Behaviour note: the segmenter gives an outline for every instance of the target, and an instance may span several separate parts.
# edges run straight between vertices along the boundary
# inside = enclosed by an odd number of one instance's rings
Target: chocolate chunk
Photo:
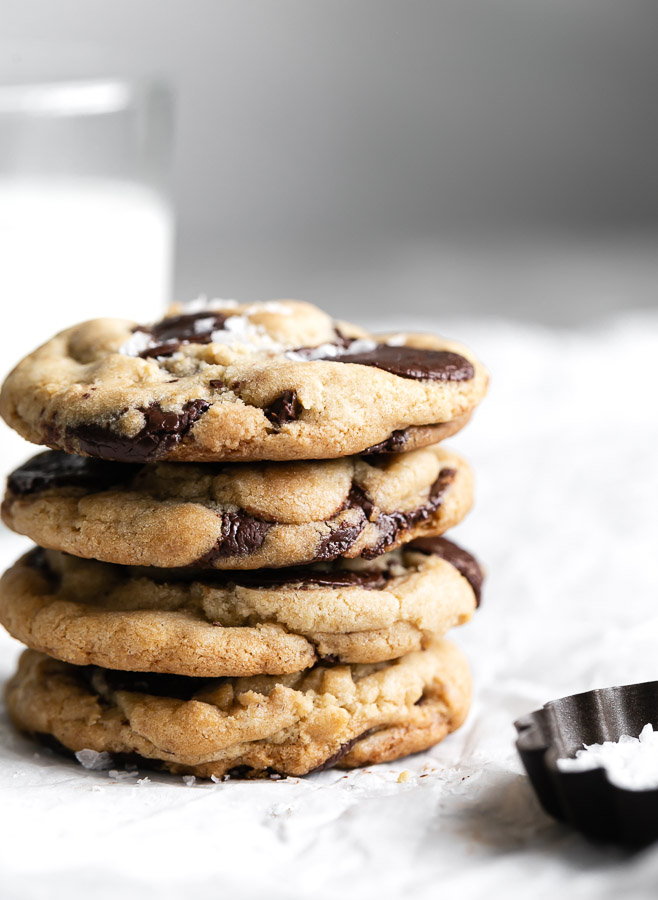
[[[372,559],[385,552],[398,542],[400,535],[431,517],[442,504],[445,492],[456,476],[456,470],[447,468],[441,470],[438,477],[431,487],[428,499],[426,503],[412,511],[374,514],[375,507],[370,499],[360,487],[354,486],[349,496],[350,505],[360,507],[368,519],[376,525],[379,533],[379,539],[375,545],[364,550],[361,555],[366,559]]]
[[[146,348],[139,353],[138,357],[145,359],[152,358],[161,358],[173,355],[183,344],[188,342],[173,341],[166,344],[161,344]]]
[[[192,426],[211,405],[207,400],[197,399],[186,402],[181,412],[164,411],[156,404],[140,409],[146,419],[144,427],[133,437],[124,436],[106,426],[92,423],[82,424],[68,428],[66,432],[67,449],[71,452],[81,452],[95,457],[122,462],[141,463],[153,461],[164,456],[177,446],[189,432]]]
[[[367,521],[365,515],[356,524],[342,523],[332,530],[330,534],[324,537],[320,542],[316,551],[315,559],[320,560],[332,560],[341,555],[353,545],[365,527]]]
[[[374,729],[370,729],[344,743],[337,751],[321,764],[310,770],[307,774],[312,774],[334,767],[354,746],[357,742],[371,734]]]
[[[263,411],[268,420],[278,427],[288,422],[294,421],[298,419],[302,409],[295,390],[286,390],[267,407]]]
[[[378,344],[374,349],[361,352],[350,352],[350,343],[345,347],[344,342],[333,342],[339,349],[338,354],[319,357],[315,356],[313,348],[300,348],[294,352],[303,355],[308,352],[310,358],[336,362],[356,364],[375,367],[384,370],[400,377],[417,380],[464,381],[472,379],[475,373],[472,364],[461,355],[448,351],[406,346],[392,346],[385,344]]]
[[[126,482],[135,474],[136,466],[110,463],[103,460],[86,458],[58,451],[46,451],[35,456],[18,468],[9,476],[7,484],[9,491],[16,495],[25,496],[42,492],[51,488],[67,486],[80,487],[90,491],[101,491],[111,486]]]
[[[404,451],[403,450],[408,441],[408,429],[394,431],[388,439],[370,447],[363,451],[361,455],[390,454]]]
[[[236,513],[230,512],[223,513],[221,517],[221,534],[213,548],[205,554],[196,564],[202,567],[212,564],[215,559],[233,556],[247,556],[261,547],[272,524],[253,517],[241,511]]]
[[[407,545],[408,550],[437,555],[451,564],[469,581],[474,592],[478,606],[481,600],[481,591],[484,578],[484,574],[477,560],[468,552],[456,544],[442,537],[429,537],[427,538],[418,538]]]
[[[379,539],[375,545],[362,551],[361,556],[365,559],[373,559],[385,552],[398,542],[401,533],[409,530],[418,524],[430,518],[441,505],[445,492],[456,476],[456,469],[442,469],[431,488],[427,502],[411,512],[375,513],[375,506],[366,493],[357,485],[353,485],[348,496],[347,508],[362,510],[363,518],[355,525],[344,524],[340,525],[321,541],[316,552],[316,560],[331,560],[345,553],[355,542],[369,521],[375,524],[379,533]]]
[[[198,344],[206,344],[211,342],[213,332],[224,328],[224,324],[229,315],[222,313],[208,311],[168,317],[149,327],[141,326],[134,330],[138,332],[149,334],[156,345],[146,349],[138,355],[143,358],[158,357],[170,355],[179,349],[181,345],[193,343]],[[203,323],[201,329],[197,324]]]
[[[374,504],[367,494],[360,486],[353,484],[348,495],[346,506],[349,508],[360,508],[364,513],[367,520],[372,521],[372,515],[375,508]]]
[[[226,573],[226,579],[243,586],[266,589],[284,586],[299,587],[303,589],[313,587],[360,587],[367,590],[381,589],[391,577],[387,570],[374,570],[370,571],[341,569],[327,570],[318,570],[305,566],[272,570],[264,569],[247,572]]]

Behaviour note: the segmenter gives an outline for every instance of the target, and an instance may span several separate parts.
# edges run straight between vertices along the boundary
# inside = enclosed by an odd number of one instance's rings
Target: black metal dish
[[[574,757],[582,745],[620,740],[622,733],[637,737],[646,723],[658,727],[658,681],[606,688],[565,697],[548,703],[542,708],[514,722],[518,735],[516,746],[541,804],[548,813],[558,819],[569,823],[591,838],[612,841],[634,848],[645,846],[658,839],[658,789],[637,791],[624,789],[611,784],[603,768],[580,772],[562,772],[557,767],[557,758]]]

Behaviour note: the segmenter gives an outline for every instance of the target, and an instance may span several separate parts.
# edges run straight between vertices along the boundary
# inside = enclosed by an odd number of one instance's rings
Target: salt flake
[[[97,771],[108,769],[112,766],[113,760],[110,754],[106,751],[100,752],[90,749],[83,749],[76,752],[75,756],[77,760],[85,769]]]
[[[628,790],[646,790],[658,788],[658,732],[654,731],[652,724],[648,722],[643,728],[639,737],[623,734],[618,742],[608,741],[601,744],[586,745],[576,753],[575,758],[562,758],[557,760],[558,770],[566,772],[581,772],[601,768],[606,771],[609,781],[616,786]]]

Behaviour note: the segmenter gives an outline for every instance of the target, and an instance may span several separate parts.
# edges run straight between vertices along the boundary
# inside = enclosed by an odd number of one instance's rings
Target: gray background
[[[655,252],[658,220],[657,4],[635,0],[436,0],[230,0],[57,0],[0,0],[0,81],[112,74],[158,74],[173,84],[178,104],[173,184],[178,220],[176,292],[182,299],[200,292],[237,297],[300,296],[352,317],[469,313],[526,317],[559,324],[584,322],[621,308],[658,306]]]

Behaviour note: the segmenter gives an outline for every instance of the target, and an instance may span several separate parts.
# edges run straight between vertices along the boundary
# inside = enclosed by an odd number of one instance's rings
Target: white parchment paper
[[[480,354],[493,372],[491,393],[467,430],[449,442],[471,460],[477,473],[477,508],[452,535],[479,556],[489,570],[482,607],[472,623],[453,634],[472,660],[477,693],[472,713],[462,730],[429,752],[395,763],[347,774],[334,770],[307,778],[264,783],[184,784],[182,779],[144,772],[122,777],[87,771],[14,734],[3,710],[0,714],[0,897],[5,898],[67,897],[106,898],[180,897],[277,898],[472,897],[594,898],[654,896],[658,877],[658,848],[633,857],[613,849],[595,847],[546,816],[538,807],[515,753],[513,720],[549,700],[591,688],[658,678],[658,318],[645,314],[614,320],[589,333],[548,331],[496,321],[417,323],[462,338]],[[20,647],[4,635],[0,639],[0,676],[10,674]],[[0,539],[0,562],[6,566],[28,543],[5,532]]]

